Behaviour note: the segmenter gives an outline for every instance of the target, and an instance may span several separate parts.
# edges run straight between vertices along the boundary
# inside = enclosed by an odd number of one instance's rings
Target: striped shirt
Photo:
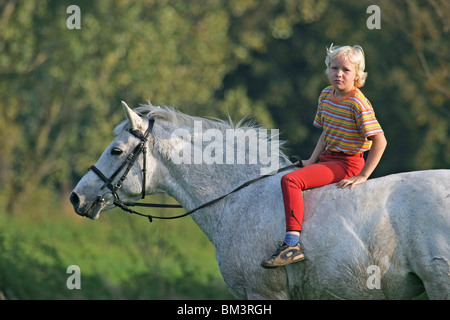
[[[314,122],[314,126],[322,129],[325,134],[325,142],[328,150],[338,152],[342,152],[353,155],[367,151],[371,148],[372,141],[368,140],[368,137],[384,132],[383,131],[375,116],[375,114],[370,102],[358,88],[343,98],[335,98],[333,86],[329,86],[323,90],[319,98],[317,113]]]

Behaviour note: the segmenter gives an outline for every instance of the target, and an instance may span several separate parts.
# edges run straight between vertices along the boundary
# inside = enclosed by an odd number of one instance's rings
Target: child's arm
[[[325,144],[325,136],[323,131],[311,156],[308,160],[302,160],[302,162],[303,166],[307,166],[318,162],[319,160],[320,155],[322,154],[325,149],[326,145]]]
[[[365,164],[360,174],[350,178],[341,181],[337,183],[337,187],[343,188],[350,186],[350,190],[357,185],[364,183],[369,177],[375,169],[379,162],[383,154],[387,144],[387,141],[383,133],[372,136],[368,138],[372,140],[372,146],[370,150]]]

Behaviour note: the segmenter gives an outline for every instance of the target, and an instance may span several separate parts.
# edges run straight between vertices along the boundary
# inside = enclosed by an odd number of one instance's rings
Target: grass
[[[156,221],[151,224],[146,219],[135,216],[131,216],[116,209],[102,214],[99,220],[93,221],[77,216],[68,210],[60,209],[46,215],[39,214],[21,213],[12,216],[0,211],[0,296],[9,299],[234,299],[226,289],[215,259],[213,246],[191,218],[167,221]],[[65,272],[70,265],[78,265],[81,271],[81,289],[69,290],[66,285],[67,278],[72,275]]]

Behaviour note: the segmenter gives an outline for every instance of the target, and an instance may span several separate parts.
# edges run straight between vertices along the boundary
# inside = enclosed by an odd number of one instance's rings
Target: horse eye
[[[117,148],[113,148],[111,151],[111,155],[118,155],[122,154],[123,151],[121,149]]]

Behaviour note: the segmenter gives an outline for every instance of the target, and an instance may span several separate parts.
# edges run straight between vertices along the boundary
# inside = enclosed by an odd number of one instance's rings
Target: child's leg
[[[286,220],[286,231],[301,231],[303,218],[303,205],[302,190],[319,187],[339,181],[352,175],[349,172],[346,162],[335,160],[322,162],[299,169],[293,172],[289,173],[282,177],[281,182]]]
[[[286,219],[286,229],[287,233],[284,242],[272,256],[262,261],[261,265],[265,268],[274,268],[301,261],[305,258],[299,243],[299,232],[301,231],[303,219],[303,207],[302,190],[309,188],[313,188],[322,186],[342,180],[360,173],[364,165],[364,159],[362,155],[348,156],[338,154],[326,151],[320,158],[321,162],[292,172],[282,177],[281,181]]]

